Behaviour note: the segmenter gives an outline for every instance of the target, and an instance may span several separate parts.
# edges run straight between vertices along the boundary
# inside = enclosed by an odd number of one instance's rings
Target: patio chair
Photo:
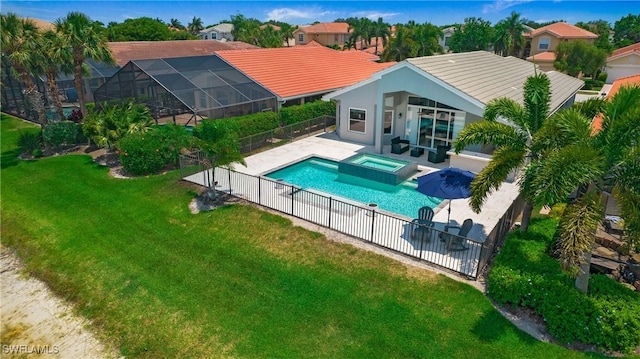
[[[465,246],[466,238],[471,229],[473,225],[473,221],[470,219],[465,219],[461,226],[448,226],[446,230],[443,234],[444,239],[446,243],[446,250],[448,251],[467,250],[469,247]],[[457,229],[459,233],[452,233],[451,230],[453,229]]]
[[[434,224],[433,222],[434,212],[432,208],[427,206],[421,207],[418,212],[418,218],[413,220],[411,223],[411,238],[414,239],[419,235],[423,238],[426,238],[429,243]]]
[[[436,148],[435,152],[434,150],[430,150],[428,154],[428,161],[434,163],[440,163],[445,161],[447,155],[447,151],[449,151],[450,147],[451,146],[440,145]]]
[[[410,144],[409,140],[405,140],[401,139],[399,136],[394,138],[391,141],[391,153],[397,154],[401,154],[409,150],[410,148]]]

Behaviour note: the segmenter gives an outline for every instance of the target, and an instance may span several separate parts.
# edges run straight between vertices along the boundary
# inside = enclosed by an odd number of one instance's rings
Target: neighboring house
[[[618,92],[622,87],[632,86],[636,86],[640,87],[640,73],[633,75],[616,79],[613,83],[607,94],[606,99],[609,100],[613,98]],[[603,121],[602,114],[597,114],[594,118],[592,122],[592,132],[596,133],[602,129],[602,123]]]
[[[227,23],[222,23],[217,25],[213,26],[201,31],[198,35],[202,40],[229,41],[234,41],[232,33],[233,28],[233,24]]]
[[[588,43],[593,44],[598,35],[576,26],[563,22],[558,22],[534,30],[523,34],[525,41],[525,45],[522,58],[533,61],[534,57],[539,60],[542,58],[549,59],[552,55],[555,62],[555,55],[554,51],[561,42],[583,41]],[[548,54],[537,56],[544,53]]]
[[[329,46],[336,45],[342,47],[350,38],[349,24],[345,22],[332,22],[328,23],[322,23],[301,27],[294,31],[295,45],[304,45],[309,43],[315,41],[324,46]]]
[[[635,44],[621,48],[616,50],[607,58],[605,66],[605,71],[607,74],[607,83],[614,83],[615,80],[628,76],[640,74],[640,42]]]
[[[532,62],[541,70],[546,72],[547,71],[554,71],[554,64],[556,57],[555,52],[543,52],[536,55],[533,55],[526,58],[527,61]]]
[[[217,51],[216,55],[258,83],[277,95],[282,105],[286,106],[299,104],[320,99],[322,95],[353,84],[366,79],[376,72],[391,66],[395,63],[376,63],[377,56],[358,51],[337,51],[318,44],[302,46],[276,48],[264,48],[249,50]]]
[[[445,53],[449,52],[449,42],[451,37],[455,31],[457,29],[453,26],[452,26],[442,29],[443,35],[443,36],[439,38],[439,44],[443,49]]]
[[[534,67],[526,61],[512,57],[502,57],[485,51],[466,52],[407,59],[375,74],[366,80],[324,96],[323,100],[337,100],[337,118],[336,131],[340,139],[375,146],[376,152],[383,153],[383,146],[390,144],[392,138],[397,137],[408,140],[411,146],[432,149],[440,145],[451,146],[461,129],[467,124],[481,120],[487,103],[495,98],[508,97],[518,102],[523,103],[523,86],[527,78],[536,73]],[[551,82],[551,114],[561,108],[572,105],[577,92],[583,85],[583,81],[555,71],[547,72]],[[474,146],[459,154],[459,158],[469,158],[476,162],[469,170],[478,171],[477,163],[486,164],[493,149],[489,147]]]

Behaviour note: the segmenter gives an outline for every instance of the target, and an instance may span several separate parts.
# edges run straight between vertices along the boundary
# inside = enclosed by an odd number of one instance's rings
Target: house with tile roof
[[[335,45],[342,47],[350,38],[349,24],[345,22],[329,22],[327,23],[322,23],[306,26],[300,26],[294,33],[295,45],[304,45],[309,43],[314,40],[324,46],[331,46]]]
[[[598,35],[574,25],[569,24],[565,22],[557,22],[522,34],[525,39],[525,45],[522,57],[539,65],[543,71],[549,71],[553,70],[553,61],[555,61],[555,50],[560,43],[565,42],[582,41],[593,44]]]
[[[377,57],[357,51],[339,51],[319,45],[274,48],[263,48],[248,50],[229,50],[217,51],[216,55],[255,81],[276,94],[285,106],[303,103],[320,99],[322,95],[353,84],[366,79],[376,72],[391,66],[395,63],[375,63]]]
[[[635,86],[640,87],[640,73],[629,76],[616,79],[613,83],[606,96],[607,101],[611,99],[619,92],[621,88],[631,86]],[[602,129],[602,125],[603,121],[602,114],[597,114],[594,118],[592,122],[592,133],[596,133]]]
[[[233,24],[227,23],[223,23],[210,27],[199,32],[198,35],[202,40],[227,41],[234,41],[234,38],[232,34],[233,28]]]
[[[605,71],[607,74],[607,83],[613,83],[617,79],[640,74],[640,42],[615,50],[607,59],[605,65]]]
[[[323,100],[337,100],[337,117],[336,132],[341,139],[373,146],[379,154],[396,137],[408,141],[411,147],[432,150],[440,146],[450,146],[465,125],[481,120],[487,103],[494,99],[504,97],[523,103],[523,86],[526,80],[537,71],[531,63],[514,57],[504,57],[483,51],[474,51],[407,59],[377,73],[365,80],[324,96]],[[583,81],[555,71],[546,73],[551,83],[551,96],[550,114],[573,104],[577,91],[584,85]],[[487,163],[493,150],[491,147],[471,146],[456,157],[458,162],[468,160],[467,169],[478,172],[477,163]]]

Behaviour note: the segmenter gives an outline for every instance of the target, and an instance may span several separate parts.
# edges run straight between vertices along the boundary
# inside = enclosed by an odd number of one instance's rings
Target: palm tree
[[[384,49],[381,57],[383,61],[401,61],[411,56],[412,54],[412,47],[411,31],[405,27],[397,24],[396,28],[396,32],[395,36],[391,39],[387,47]]]
[[[378,17],[377,21],[372,24],[372,34],[375,39],[375,50],[374,54],[378,56],[378,51],[379,39],[383,40],[382,41],[383,47],[387,45],[387,42],[390,36],[390,25],[384,22],[382,17]]]
[[[62,104],[60,98],[56,79],[61,69],[68,73],[72,72],[71,64],[73,63],[72,59],[68,56],[70,54],[63,49],[64,45],[61,38],[52,30],[45,31],[41,38],[40,54],[39,61],[43,69],[44,74],[46,78],[49,95],[53,102],[60,120],[65,120]]]
[[[362,17],[364,18],[352,19],[349,25],[348,30],[351,34],[351,38],[352,37],[360,41],[360,49],[365,49],[365,44],[369,45],[372,34],[373,23],[370,19]]]
[[[537,73],[527,79],[524,85],[524,107],[510,98],[500,98],[490,101],[486,106],[484,113],[484,120],[466,125],[458,135],[454,143],[456,154],[472,144],[492,144],[497,147],[488,165],[476,176],[471,185],[471,192],[470,205],[475,212],[479,212],[487,197],[493,190],[498,190],[510,173],[537,160],[539,156],[531,147],[533,135],[540,129],[549,112],[550,98],[550,82],[545,73]],[[525,202],[522,218],[521,227],[522,232],[527,231],[533,207],[533,197],[527,187],[521,185],[520,192]],[[507,124],[495,121],[499,118],[505,119],[511,123]],[[527,178],[523,178],[520,183],[528,183]],[[525,172],[525,177],[530,173]]]
[[[442,30],[434,25],[429,23],[424,24],[415,27],[414,32],[414,37],[418,46],[416,56],[430,56],[438,52],[442,52],[442,48],[439,44],[439,40],[443,35]]]
[[[522,34],[525,30],[524,25],[525,20],[519,16],[521,15],[513,11],[509,17],[500,21],[496,25],[496,33],[494,39],[494,47],[499,47],[505,50],[502,55],[506,56],[508,55],[517,57],[524,44],[524,39]]]
[[[183,24],[177,19],[173,18],[171,18],[170,22],[168,25],[175,29],[184,30],[185,28]]]
[[[44,107],[43,97],[32,77],[38,75],[41,69],[37,60],[37,54],[39,50],[39,38],[40,34],[35,24],[30,20],[21,18],[13,12],[6,15],[0,14],[1,40],[2,59],[10,64],[13,70],[22,81],[25,87],[24,93],[25,93],[30,106],[37,114],[39,123],[44,126],[47,122],[46,113]]]
[[[65,18],[58,19],[55,23],[56,31],[60,37],[64,45],[63,49],[69,52],[66,56],[73,58],[73,65],[74,83],[78,96],[78,100],[83,117],[87,115],[87,111],[83,87],[83,65],[86,60],[90,59],[111,65],[115,63],[104,34],[105,32],[103,28],[84,14],[79,12],[69,12]]]
[[[625,237],[630,248],[634,248],[640,242],[640,148],[640,126],[636,123],[640,115],[640,87],[636,86],[621,89],[606,106],[601,116],[603,128],[595,133],[590,114],[581,112],[592,107],[584,106],[563,111],[551,117],[536,135],[532,145],[545,155],[529,172],[535,173],[529,185],[539,204],[553,204],[565,201],[578,186],[578,197],[575,203],[568,206],[561,220],[556,251],[564,267],[568,269],[577,269],[576,287],[585,294],[588,288],[590,257],[597,227],[604,217],[601,201],[602,191],[610,192],[619,202],[625,226]]]
[[[204,29],[204,26],[201,18],[197,17],[194,16],[192,20],[187,26],[188,31],[194,36]]]
[[[294,38],[294,34],[293,34],[298,28],[298,26],[293,26],[287,23],[283,23],[280,27],[280,32],[283,39],[287,46],[288,47],[290,46],[289,41],[289,39],[293,39]]]

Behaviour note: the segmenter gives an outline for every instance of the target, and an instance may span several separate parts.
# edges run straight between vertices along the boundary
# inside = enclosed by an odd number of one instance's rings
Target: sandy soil
[[[0,247],[0,294],[1,340],[0,357],[5,358],[43,357],[50,358],[119,358],[117,351],[101,342],[89,329],[89,324],[87,320],[73,313],[71,306],[53,295],[45,283],[39,280],[24,276],[21,272],[23,267],[16,254],[6,247]]]

